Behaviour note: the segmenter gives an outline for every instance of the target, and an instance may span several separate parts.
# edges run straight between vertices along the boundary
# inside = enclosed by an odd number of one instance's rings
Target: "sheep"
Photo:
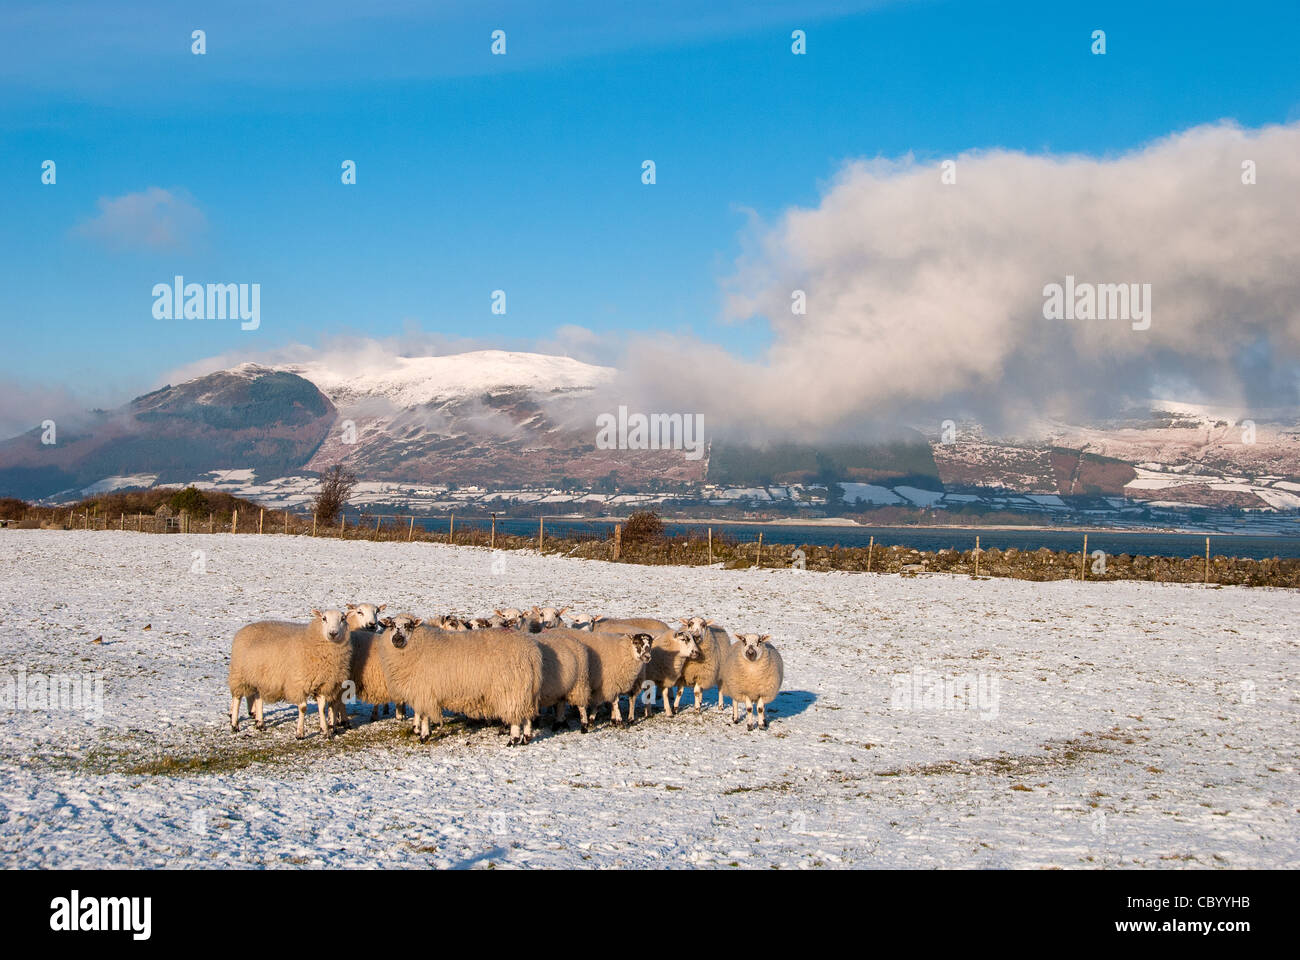
[[[327,704],[339,698],[343,683],[348,680],[352,653],[348,623],[344,614],[339,610],[313,611],[311,623],[305,624],[266,621],[250,624],[240,629],[233,638],[228,682],[231,695],[230,720],[232,732],[238,732],[240,698],[248,698],[250,716],[254,716],[257,730],[265,730],[263,712],[264,702],[290,701],[298,706],[297,738],[303,739],[307,701],[314,698],[317,704],[321,730],[328,740],[333,738],[327,719]]]
[[[577,614],[570,617],[569,623],[569,627],[573,629],[583,630],[589,632],[593,629],[595,617],[589,614]]]
[[[353,694],[358,686],[356,673],[358,669],[357,656],[357,644],[362,639],[361,632],[375,632],[378,628],[378,615],[388,605],[382,604],[361,603],[363,604],[346,604],[346,616],[354,651],[352,672]],[[333,728],[350,729],[350,723],[345,703],[341,697],[330,704],[328,721]],[[369,702],[387,702],[386,696],[383,701],[366,701]],[[372,710],[372,720],[377,718]]]
[[[452,614],[447,614],[436,618],[429,623],[438,629],[453,631],[465,631],[471,629],[470,622]]]
[[[647,632],[657,635],[666,634],[672,632],[672,628],[665,622],[650,618],[606,618],[602,616],[592,618],[593,630],[605,632],[625,633],[630,631],[639,632]]]
[[[510,629],[477,630],[472,638],[463,632],[421,628],[422,619],[407,615],[381,620],[384,629],[378,644],[381,663],[389,691],[411,705],[417,716],[421,742],[428,741],[430,717],[441,726],[443,708],[477,719],[498,719],[510,725],[510,745],[531,742],[533,717],[537,715],[542,675],[542,654],[534,640]]]
[[[645,670],[642,688],[659,686],[662,695],[664,711],[670,716],[674,715],[671,688],[682,682],[683,671],[687,663],[701,658],[699,643],[694,634],[686,630],[670,630],[665,634],[653,636],[652,657]],[[631,718],[635,720],[635,699],[630,705]],[[651,713],[650,700],[645,700],[647,717]]]
[[[598,633],[570,628],[558,628],[545,634],[544,638],[568,637],[583,645],[589,652],[588,664],[590,689],[589,709],[594,720],[595,711],[602,705],[608,703],[612,705],[611,721],[627,727],[629,721],[624,721],[620,712],[619,697],[626,694],[630,701],[639,689],[645,669],[651,658],[653,638],[649,633]]]
[[[494,616],[493,618],[475,618],[468,622],[471,630],[488,629],[497,626],[505,626],[505,619]],[[499,620],[501,622],[494,622]]]
[[[702,617],[697,617],[680,620],[686,630],[695,635],[699,648],[700,656],[687,662],[683,669],[681,685],[677,688],[673,704],[674,709],[679,708],[686,686],[692,686],[696,713],[701,713],[703,690],[719,685],[722,664],[730,649],[731,642],[725,629]],[[719,693],[719,707],[723,705]]]
[[[558,628],[543,632],[535,638],[542,655],[542,683],[539,695],[539,708],[554,706],[556,715],[552,730],[559,730],[565,723],[568,704],[578,709],[581,733],[587,733],[589,728],[588,705],[591,698],[590,660],[593,655],[587,646],[580,641],[562,634]]]
[[[721,693],[732,698],[733,723],[738,723],[737,702],[744,699],[746,715],[749,719],[747,729],[752,731],[756,725],[751,713],[754,702],[757,701],[758,719],[757,726],[766,730],[765,704],[776,697],[783,681],[783,663],[780,654],[770,642],[770,635],[739,634],[723,665]]]
[[[367,603],[346,605],[346,615],[350,629],[355,630],[367,630],[374,631],[378,629],[378,614],[387,608],[387,604],[378,605]]]
[[[548,606],[540,608],[533,606],[529,612],[539,619],[543,628],[551,629],[567,626],[562,618],[569,607],[556,608]]]
[[[502,623],[493,625],[499,626],[512,627],[517,627],[522,623],[524,615],[523,611],[517,608],[494,609],[495,617],[501,619]]]

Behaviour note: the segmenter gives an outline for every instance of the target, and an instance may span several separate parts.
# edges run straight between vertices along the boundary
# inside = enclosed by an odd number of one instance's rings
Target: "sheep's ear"
[[[706,619],[704,623],[705,626],[711,626],[715,625],[715,621],[711,619]]]
[[[424,622],[423,618],[415,617],[412,621],[412,628],[418,626]]]
[[[345,608],[349,611],[355,610],[358,606],[356,604],[348,603]]]
[[[394,626],[394,622],[393,618],[389,617],[382,618],[378,621],[384,628],[391,628]]]
[[[312,609],[312,613],[313,617],[323,620],[325,619],[323,615],[320,610],[316,609]]]
[[[771,634],[765,634],[758,637],[758,643],[768,643],[771,638]]]
[[[565,606],[559,610],[557,615],[562,615],[571,608],[569,606]]]
[[[387,604],[381,604],[377,609],[377,613],[382,611],[386,608]]]

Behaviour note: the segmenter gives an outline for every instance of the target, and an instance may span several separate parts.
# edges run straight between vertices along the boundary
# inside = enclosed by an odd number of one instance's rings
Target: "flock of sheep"
[[[264,730],[264,703],[286,701],[298,706],[297,737],[304,738],[307,703],[316,702],[322,735],[331,739],[334,728],[348,728],[347,701],[372,704],[372,721],[392,703],[400,719],[410,707],[422,743],[430,734],[430,722],[441,726],[445,709],[469,718],[509,724],[511,745],[530,742],[542,710],[554,709],[553,731],[567,726],[568,707],[574,707],[585,734],[601,705],[610,704],[612,722],[626,727],[635,717],[637,699],[642,699],[648,716],[658,688],[666,714],[673,716],[687,687],[693,688],[696,712],[701,710],[704,689],[719,688],[718,708],[731,696],[733,722],[739,723],[738,704],[743,702],[749,730],[766,727],[765,706],[777,695],[783,680],[783,661],[767,635],[738,634],[733,641],[724,628],[701,616],[682,620],[680,629],[651,618],[612,619],[582,614],[563,619],[568,608],[497,609],[492,617],[469,620],[447,615],[427,620],[408,614],[380,618],[386,604],[348,604],[346,610],[313,611],[309,624],[263,621],[242,627],[233,639],[229,675],[231,730],[237,733],[241,700],[247,700],[249,716]],[[628,697],[628,716],[623,718],[619,700]]]

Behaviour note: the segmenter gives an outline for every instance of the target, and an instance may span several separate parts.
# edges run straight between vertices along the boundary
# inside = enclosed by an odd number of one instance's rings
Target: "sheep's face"
[[[444,615],[439,617],[436,623],[439,628],[444,630],[461,632],[470,629],[467,622],[453,615]]]
[[[487,618],[476,618],[470,623],[470,628],[476,630],[488,629],[494,625],[491,620]]]
[[[630,635],[634,650],[638,659],[645,663],[649,663],[651,659],[651,653],[653,638],[650,634],[642,633]]]
[[[677,644],[682,655],[687,659],[699,659],[701,655],[697,638],[694,634],[687,630],[679,630],[674,632],[673,639]]]
[[[522,619],[523,615],[523,611],[517,608],[507,608],[505,609],[496,609],[495,613],[507,621],[518,621]]]
[[[379,626],[379,614],[386,608],[386,604],[377,605],[366,603],[361,604],[348,604],[346,617],[351,630],[377,630]]]
[[[323,632],[326,638],[333,642],[342,642],[348,640],[348,624],[344,612],[337,610],[328,610],[324,611],[312,610],[313,617],[321,621]]]
[[[712,625],[712,621],[700,616],[696,616],[689,618],[682,618],[680,621],[686,629],[698,638],[703,636],[705,628]]]
[[[532,608],[539,618],[543,627],[548,628],[555,628],[565,626],[562,617],[569,607],[560,608],[548,607],[540,608]]]
[[[383,618],[380,622],[393,647],[400,650],[406,647],[414,631],[423,621],[422,619],[408,614],[402,614],[395,617]]]
[[[579,614],[571,617],[569,622],[571,627],[575,629],[590,631],[593,629],[595,619],[592,615],[586,614]]]
[[[752,662],[759,660],[765,652],[764,647],[770,640],[770,635],[746,634],[737,635],[737,641],[740,645],[740,654],[746,659]]]

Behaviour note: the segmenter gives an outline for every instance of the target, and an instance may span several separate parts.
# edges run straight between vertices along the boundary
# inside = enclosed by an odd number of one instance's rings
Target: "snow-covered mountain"
[[[340,409],[369,401],[382,400],[399,409],[527,391],[536,398],[587,391],[612,381],[618,372],[612,368],[592,365],[567,357],[521,352],[484,350],[452,355],[421,357],[360,357],[351,363],[343,364],[318,361],[280,365],[270,368],[296,374],[312,382]],[[246,363],[231,372],[254,372],[268,368]]]

